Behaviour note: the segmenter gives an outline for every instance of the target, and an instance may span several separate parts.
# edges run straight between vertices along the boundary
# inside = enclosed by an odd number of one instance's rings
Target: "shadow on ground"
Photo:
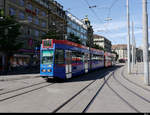
[[[107,68],[103,68],[92,71],[86,74],[81,75],[73,77],[72,78],[67,80],[57,79],[49,79],[48,82],[53,83],[51,82],[55,83],[53,82],[58,83],[64,83],[77,82],[88,81],[100,79],[104,78],[105,76],[111,72],[116,70],[122,67],[124,65],[118,65],[111,67]],[[106,73],[105,75],[103,74]]]
[[[0,72],[0,75],[14,75],[27,74],[36,74],[40,73],[40,66],[32,66],[28,67],[17,67],[10,70],[6,70],[2,72]]]

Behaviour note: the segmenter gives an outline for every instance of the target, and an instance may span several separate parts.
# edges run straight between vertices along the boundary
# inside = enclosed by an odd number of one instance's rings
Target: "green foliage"
[[[100,50],[104,50],[105,52],[105,49],[96,44],[94,44],[92,48],[99,49]]]
[[[2,9],[0,9],[0,17],[3,17],[4,15],[4,10]]]
[[[16,22],[14,17],[6,17],[2,20],[0,20],[0,51],[4,53],[5,55],[10,56],[12,55],[21,48],[23,44],[19,42],[21,40],[18,40],[18,36],[22,33],[19,32],[20,26],[20,25],[17,21]]]
[[[80,44],[82,44],[82,42],[81,42],[79,37],[74,35],[75,34],[70,33],[69,36],[70,39],[68,39],[69,41],[74,42]]]
[[[116,54],[116,59],[115,60],[117,61],[119,57],[119,55],[114,51],[110,52]]]
[[[48,39],[46,38],[53,39],[59,39],[59,37],[58,37],[56,32],[55,31],[51,31],[49,30],[45,35],[41,36],[41,39]]]

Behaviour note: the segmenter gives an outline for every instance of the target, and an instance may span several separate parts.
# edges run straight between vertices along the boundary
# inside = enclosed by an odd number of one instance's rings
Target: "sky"
[[[128,36],[127,29],[127,13],[126,0],[55,0],[65,7],[64,8],[64,10],[68,10],[70,12],[75,16],[80,19],[83,19],[87,14],[89,19],[90,20],[94,30],[94,34],[96,34],[104,36],[111,41],[113,45],[116,44],[127,44],[127,34]],[[142,36],[143,38],[142,28],[143,24],[142,23],[142,0],[129,0],[130,16],[130,26],[131,34],[130,32],[131,38],[131,44],[132,42],[132,21],[134,24],[134,33],[137,47],[143,46],[142,45],[142,41],[143,43]],[[150,0],[146,0],[148,1],[148,14],[150,17]],[[93,8],[89,8],[89,6],[90,6]],[[109,18],[112,20],[107,20]],[[96,7],[92,7],[93,6],[97,6]],[[150,24],[149,22],[149,26],[150,28]],[[149,34],[150,36],[150,32],[149,30]],[[149,18],[148,21],[150,21]]]

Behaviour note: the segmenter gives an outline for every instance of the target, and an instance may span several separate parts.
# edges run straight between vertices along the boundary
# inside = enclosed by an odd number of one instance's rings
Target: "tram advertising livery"
[[[40,60],[41,60],[40,75],[47,78],[47,79],[52,78],[68,79],[74,76],[80,75],[81,74],[88,73],[88,72],[99,68],[108,67],[113,65],[113,59],[111,53],[108,53],[101,50],[99,50],[92,48],[86,47],[82,45],[65,40],[57,40],[51,39],[47,39],[42,41],[41,53]]]

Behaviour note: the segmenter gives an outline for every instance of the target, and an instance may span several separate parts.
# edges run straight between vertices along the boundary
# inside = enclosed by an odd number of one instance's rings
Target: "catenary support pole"
[[[127,44],[128,58],[128,74],[131,74],[131,61],[130,54],[131,56],[130,49],[130,21],[129,8],[129,0],[127,0],[127,19],[128,31],[128,35],[127,39],[128,37],[127,41],[128,43]]]
[[[143,54],[144,68],[144,81],[146,85],[150,85],[149,80],[149,67],[148,52],[148,21],[147,6],[147,0],[142,0],[143,4]]]
[[[134,24],[132,20],[132,69],[133,71],[134,67],[135,62],[134,64],[135,60],[134,62],[135,53],[134,55],[135,51],[134,53],[134,46],[135,48],[134,43]]]

